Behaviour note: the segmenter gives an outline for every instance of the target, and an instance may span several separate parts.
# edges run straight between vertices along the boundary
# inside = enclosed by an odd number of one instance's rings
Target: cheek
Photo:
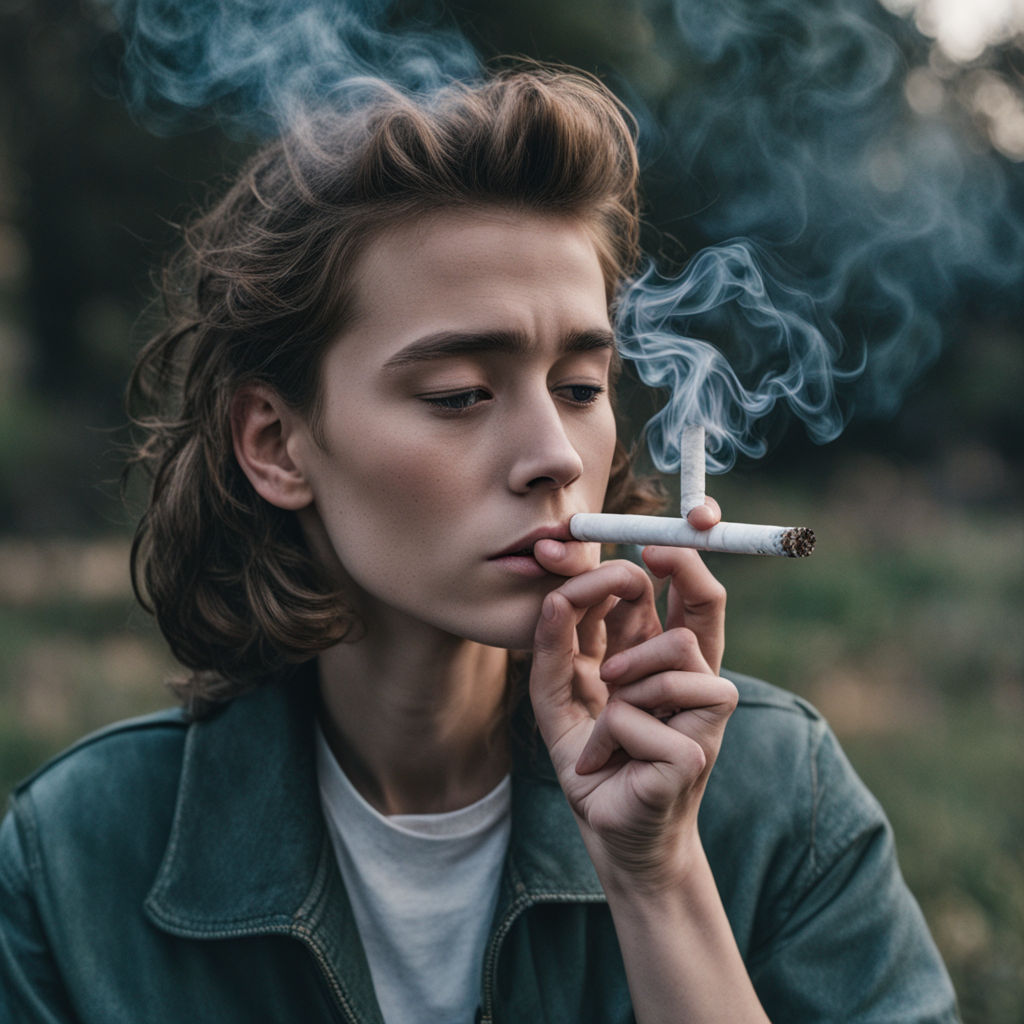
[[[469,473],[462,461],[436,444],[375,431],[365,423],[361,433],[370,433],[372,440],[345,448],[343,458],[333,459],[328,455],[321,460],[315,492],[318,507],[339,548],[353,544],[375,547],[376,551],[363,553],[386,557],[398,550],[436,539],[437,522],[447,520],[464,488],[458,485]],[[350,437],[359,435],[354,427]],[[339,549],[343,561],[346,553]]]
[[[613,411],[609,408],[601,423],[587,434],[583,441],[585,446],[583,458],[587,477],[588,505],[599,511],[603,502],[613,462],[617,437],[617,430]]]

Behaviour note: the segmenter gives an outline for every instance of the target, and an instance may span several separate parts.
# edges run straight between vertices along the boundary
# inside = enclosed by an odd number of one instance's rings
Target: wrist
[[[657,875],[638,879],[613,868],[606,876],[599,871],[625,963],[636,1020],[643,1023],[688,1020],[767,1023],[730,926],[711,868],[699,839],[679,863]]]
[[[709,864],[698,832],[695,827],[667,842],[663,836],[649,842],[587,843],[591,858],[609,901],[620,899],[631,902],[648,898],[652,904],[662,906],[666,895],[676,899],[695,887],[703,887],[711,876]]]

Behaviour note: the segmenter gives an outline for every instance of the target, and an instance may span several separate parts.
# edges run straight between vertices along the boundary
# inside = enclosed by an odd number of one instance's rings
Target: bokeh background
[[[965,1020],[979,1024],[1021,1024],[1024,1010],[1024,525],[1021,513],[1024,449],[1024,274],[1019,261],[1024,189],[1024,9],[1012,0],[850,0],[891,48],[878,103],[909,124],[927,123],[963,155],[968,185],[981,165],[990,173],[988,218],[1006,228],[992,243],[1002,274],[967,276],[925,298],[910,319],[937,323],[940,341],[923,352],[885,403],[849,398],[850,423],[836,441],[820,447],[784,417],[770,422],[766,458],[745,461],[708,484],[733,520],[810,524],[819,536],[818,552],[806,562],[709,557],[730,592],[728,664],[804,694],[827,714],[856,767],[886,807],[896,832],[903,868],[955,978]],[[154,628],[132,602],[126,564],[132,518],[117,487],[126,437],[120,396],[134,352],[153,320],[151,276],[173,243],[176,224],[214,193],[255,144],[251,136],[200,117],[174,134],[154,135],[117,98],[122,43],[108,7],[69,0],[0,0],[0,799],[22,777],[78,736],[111,721],[171,703],[162,681],[174,669]],[[706,122],[700,160],[668,159],[646,120],[647,247],[677,262],[719,240],[731,216],[729,147],[744,140],[731,132],[726,64],[669,41],[664,4],[634,0],[521,0],[508,6],[464,0],[445,9],[484,55],[512,53],[565,61],[603,74],[651,124],[677,97],[715,96],[722,110]],[[774,11],[754,32],[753,79],[772,97],[784,93],[787,51],[805,48],[842,6],[795,0],[784,7],[727,1],[703,7],[710,22]],[[826,218],[812,207],[806,223],[793,226],[785,257],[810,278],[832,258]],[[869,156],[870,181],[884,195],[900,195],[902,149],[889,143]],[[870,334],[863,289],[850,288],[833,312],[845,328]],[[660,397],[628,383],[625,410],[637,434]],[[859,58],[838,46],[816,72],[842,84],[843,67]],[[857,145],[869,145],[891,129],[892,113],[860,125]],[[754,219],[774,198],[767,188],[749,207]],[[418,15],[412,2],[397,7],[395,19]]]

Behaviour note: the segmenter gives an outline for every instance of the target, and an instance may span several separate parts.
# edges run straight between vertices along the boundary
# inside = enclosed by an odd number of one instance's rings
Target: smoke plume
[[[345,108],[358,104],[379,79],[423,95],[455,79],[471,79],[480,73],[477,56],[465,38],[425,4],[418,21],[397,27],[391,24],[393,0],[109,0],[125,41],[121,90],[130,109],[150,130],[170,134],[213,119],[233,133],[263,134],[287,130],[306,112],[324,107]]]
[[[708,470],[723,471],[740,455],[763,455],[765,420],[782,412],[799,418],[815,442],[833,440],[855,412],[884,416],[896,411],[906,390],[940,353],[948,314],[968,291],[985,296],[1020,281],[1024,251],[1023,219],[1009,213],[1007,165],[983,147],[971,149],[942,110],[926,114],[913,110],[904,93],[909,63],[926,59],[922,39],[874,0],[634,0],[649,23],[662,65],[679,70],[677,87],[645,100],[640,154],[656,179],[674,182],[675,214],[698,228],[707,245],[673,278],[651,264],[620,298],[617,324],[623,352],[646,382],[667,390],[667,404],[648,427],[654,462],[665,471],[678,466],[677,438],[684,422],[702,423],[709,439]],[[388,0],[110,0],[124,35],[123,93],[138,118],[162,133],[214,119],[234,133],[284,131],[310,106],[358,104],[380,78],[419,94],[481,73],[479,60],[465,39],[434,12],[398,21]]]
[[[755,457],[763,452],[762,421],[780,406],[801,419],[815,442],[836,438],[853,413],[886,417],[897,410],[907,389],[939,356],[951,314],[967,296],[991,297],[1018,284],[1024,265],[1022,218],[1011,210],[1008,164],[983,147],[966,145],[963,130],[936,110],[929,117],[913,110],[905,94],[909,59],[927,59],[923,39],[872,0],[718,0],[674,0],[652,6],[664,29],[655,34],[669,62],[688,68],[689,84],[652,108],[656,121],[645,120],[648,152],[660,153],[659,177],[677,183],[679,214],[695,221],[712,246],[699,253],[674,280],[664,280],[652,265],[623,298],[620,313],[625,349],[646,382],[670,388],[667,405],[652,421],[649,438],[654,461],[663,471],[677,467],[678,428],[686,421],[703,422],[712,441],[708,470],[728,469],[738,452]]]

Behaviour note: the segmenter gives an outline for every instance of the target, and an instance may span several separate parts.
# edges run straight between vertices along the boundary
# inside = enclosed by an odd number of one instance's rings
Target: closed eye
[[[466,411],[483,401],[490,399],[490,394],[481,387],[446,395],[429,395],[421,396],[422,400],[435,407],[446,412],[456,413]]]

